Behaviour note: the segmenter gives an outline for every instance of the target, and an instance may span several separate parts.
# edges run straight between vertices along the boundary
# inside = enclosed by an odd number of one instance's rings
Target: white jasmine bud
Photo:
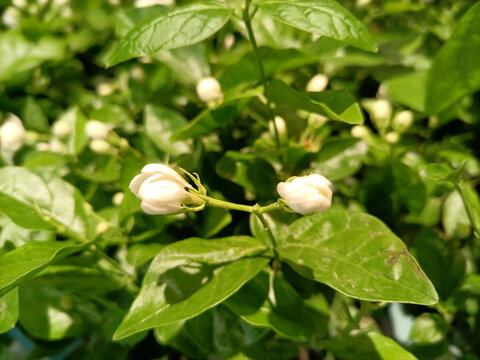
[[[124,193],[122,192],[118,192],[114,194],[112,198],[112,203],[117,206],[119,206],[122,202],[124,198]]]
[[[52,126],[52,130],[53,134],[60,138],[64,138],[68,136],[70,134],[71,130],[71,124],[68,122],[64,120],[57,120]]]
[[[4,123],[0,127],[0,146],[4,149],[10,151],[17,151],[23,144],[26,131],[23,126],[22,121],[17,116],[13,114],[9,114]]]
[[[392,131],[393,132],[388,132],[385,136],[385,140],[390,143],[393,144],[395,144],[399,142],[400,138],[399,133]]]
[[[110,95],[115,91],[115,87],[112,83],[108,82],[101,82],[97,84],[95,88],[97,93],[102,96],[106,96]]]
[[[50,151],[51,149],[51,147],[49,143],[45,142],[40,142],[35,145],[36,150],[41,151]]]
[[[371,3],[372,0],[356,0],[355,6],[356,5],[358,7],[362,7],[367,5]]]
[[[412,111],[409,110],[405,110],[400,112],[395,115],[393,121],[392,126],[394,130],[399,132],[402,133],[406,132],[412,125],[414,121],[414,115]]]
[[[201,101],[208,103],[220,101],[223,99],[223,95],[220,83],[213,77],[205,77],[200,80],[197,84],[196,88],[197,94]]]
[[[351,128],[351,134],[353,137],[362,139],[368,137],[369,135],[369,130],[366,126],[360,125],[356,125]]]
[[[392,112],[392,107],[389,101],[384,99],[379,99],[375,101],[374,101],[372,105],[372,110],[373,114],[372,114],[375,119],[389,120],[391,116]]]
[[[19,23],[21,17],[21,13],[20,10],[14,7],[7,7],[4,11],[2,15],[2,21],[5,26],[9,28],[16,28]]]
[[[226,50],[228,50],[232,48],[235,42],[235,37],[233,33],[227,33],[224,38],[224,46]]]
[[[287,180],[286,182],[282,182],[277,185],[277,191],[291,209],[303,215],[308,215],[325,211],[330,208],[332,200],[331,182],[323,176],[318,174],[311,174],[311,175],[300,177],[296,177],[291,180]]]
[[[139,8],[143,7],[147,7],[157,5],[169,6],[175,4],[175,0],[135,0],[135,7]]]
[[[56,139],[51,139],[49,143],[51,153],[52,152],[60,153],[64,151],[64,146],[61,142]]]
[[[12,5],[18,8],[25,8],[28,4],[27,0],[12,0]]]
[[[90,150],[96,153],[100,154],[104,154],[108,153],[111,148],[110,144],[103,139],[97,138],[95,138],[90,141],[89,146]]]
[[[152,215],[161,214],[165,215],[170,214],[175,214],[186,211],[183,205],[194,204],[198,205],[204,203],[201,199],[195,195],[190,193],[185,189],[193,189],[192,186],[175,171],[171,168],[162,164],[149,164],[144,167],[139,175],[135,176],[131,182],[129,187],[133,194],[142,201],[141,206],[146,213]]]
[[[269,132],[273,135],[271,136],[275,136],[275,129],[276,128],[278,133],[279,139],[284,142],[287,138],[287,128],[285,120],[280,116],[275,116],[274,118],[274,122],[273,121],[269,121]],[[274,128],[274,123],[276,124]]]
[[[104,123],[100,121],[96,120],[88,120],[85,126],[85,131],[88,137],[93,138],[105,139],[108,135],[109,131],[109,127]]]
[[[328,84],[329,79],[328,78],[325,74],[317,74],[311,78],[307,84],[306,89],[306,91],[311,92],[319,92],[325,90]]]

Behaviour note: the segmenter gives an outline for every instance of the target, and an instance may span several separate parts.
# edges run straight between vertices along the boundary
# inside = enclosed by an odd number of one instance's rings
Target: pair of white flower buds
[[[141,207],[147,213],[153,215],[161,214],[165,215],[179,213],[189,210],[184,206],[193,205],[198,206],[204,204],[204,200],[193,192],[186,189],[194,189],[187,181],[174,170],[165,164],[149,164],[144,167],[139,175],[135,176],[129,185],[130,189],[141,201]],[[323,176],[318,174],[312,174],[307,176],[291,178],[285,182],[280,182],[277,186],[277,191],[289,208],[298,213],[305,215],[322,212],[330,208],[332,200],[331,182]]]

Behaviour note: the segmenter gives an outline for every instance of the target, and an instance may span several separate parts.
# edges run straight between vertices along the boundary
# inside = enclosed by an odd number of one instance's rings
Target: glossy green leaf
[[[433,286],[409,252],[401,240],[396,237],[385,224],[373,216],[363,213],[338,209],[331,209],[323,213],[304,217],[296,221],[289,227],[287,241],[278,248],[281,258],[303,276],[324,283],[349,296],[365,300],[405,302],[431,305],[438,301],[438,296]]]
[[[88,238],[93,239],[97,232],[96,226],[100,220],[93,212],[90,205],[85,202],[79,190],[62,179],[42,171],[17,167],[5,167],[0,170],[0,210],[21,226],[31,229],[55,229],[70,236],[83,239]]]
[[[301,297],[293,287],[283,279],[277,276],[273,280],[273,292],[269,292],[269,274],[266,272],[262,272],[250,281],[235,294],[225,302],[227,306],[249,323],[255,326],[270,328],[283,336],[299,340],[308,340],[315,334],[319,336],[324,335],[327,329],[328,314],[322,314],[307,306]]]
[[[145,277],[139,294],[114,336],[116,340],[126,337],[138,332],[170,323],[191,318],[220,303],[237,291],[242,285],[257,274],[268,262],[267,258],[250,256],[260,255],[266,251],[266,247],[258,243],[255,239],[243,235],[213,240],[206,240],[195,238],[185,240],[168,245],[153,260]]]
[[[332,0],[322,0],[321,2],[313,0],[269,0],[260,2],[257,6],[264,12],[276,19],[294,27],[323,36],[329,37],[346,43],[365,50],[375,52],[377,48],[370,34],[363,24],[359,21],[346,9],[337,2]]]
[[[0,335],[8,331],[15,326],[18,319],[18,289],[15,289],[1,296],[0,297]]]
[[[215,235],[227,226],[232,222],[232,216],[228,210],[220,208],[207,207],[203,212],[203,219],[201,231],[201,236],[205,238],[209,238]]]
[[[461,19],[456,27],[454,32],[450,38],[435,56],[431,67],[428,74],[427,86],[426,107],[428,113],[433,114],[437,114],[445,110],[466,95],[471,94],[480,89],[480,69],[478,66],[478,60],[480,57],[480,39],[477,34],[480,33],[480,23],[478,19],[480,16],[480,4],[478,3],[470,8]]]
[[[36,285],[34,286],[21,286],[19,293],[19,307],[20,311],[19,320],[23,328],[36,337],[46,340],[58,340],[70,337],[76,337],[86,333],[93,324],[99,324],[101,320],[94,307],[82,297],[60,291],[50,286],[44,285]]]
[[[50,130],[47,117],[38,103],[33,97],[28,97],[24,104],[22,114],[22,118],[25,128],[30,129],[37,131],[44,132],[48,132]]]
[[[326,116],[330,119],[345,122],[351,124],[362,124],[364,120],[362,111],[350,93],[345,90],[333,90],[318,92],[310,92],[310,93],[298,91],[279,80],[272,80],[268,88],[267,93],[273,102],[287,105],[295,109],[301,109]]]
[[[172,135],[187,124],[187,121],[181,114],[169,109],[149,104],[146,107],[144,111],[144,123],[147,136],[148,136],[159,149],[174,156],[177,156],[183,153],[188,153],[190,150],[190,146],[184,141],[172,141],[171,139]]]
[[[298,218],[298,215],[293,213],[289,213],[282,211],[274,211],[276,212],[265,213],[263,216],[267,222],[272,233],[275,239],[277,244],[282,244],[285,240],[287,233],[288,228],[291,223]],[[250,230],[253,236],[268,247],[271,241],[268,233],[256,215],[252,214],[250,216]]]
[[[107,61],[107,66],[112,66],[135,57],[146,55],[150,55],[160,50],[177,48],[198,43],[218,31],[229,19],[233,11],[228,5],[214,1],[204,1],[167,9],[167,10],[140,24],[130,31],[119,43]]]
[[[34,276],[50,264],[55,260],[67,256],[84,248],[84,247],[71,242],[30,242],[16,249],[15,249],[0,257],[0,296],[8,292],[22,282]]]
[[[164,244],[154,243],[148,244],[134,244],[128,248],[126,259],[128,263],[135,267],[138,267],[146,263],[150,260],[154,258],[165,246]]]
[[[339,180],[354,174],[361,168],[363,160],[368,152],[368,146],[364,141],[353,138],[330,137],[323,145],[318,154],[314,157],[310,166],[314,171],[319,173],[326,177],[331,181]]]
[[[321,341],[322,345],[330,352],[341,359],[350,360],[418,360],[415,356],[403,348],[390,338],[375,332],[368,332],[350,336],[341,336]]]

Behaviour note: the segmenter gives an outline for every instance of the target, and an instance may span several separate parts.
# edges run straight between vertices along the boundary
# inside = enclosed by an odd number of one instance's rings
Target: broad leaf
[[[325,335],[327,328],[328,314],[322,314],[307,306],[301,297],[293,287],[283,279],[277,276],[273,280],[273,292],[269,292],[269,274],[266,272],[262,272],[250,281],[238,292],[226,301],[226,305],[245,320],[253,325],[263,327],[267,327],[284,336],[300,340],[308,340],[314,335]]]
[[[172,141],[171,136],[177,131],[187,125],[187,121],[180,113],[163,107],[159,107],[150,104],[145,107],[143,119],[147,136],[148,136],[159,149],[174,156],[184,153],[188,153],[190,150],[190,146],[184,141]]]
[[[330,352],[341,359],[350,360],[418,360],[415,356],[403,348],[390,338],[375,332],[368,332],[350,336],[340,336],[321,341],[321,344]]]
[[[166,10],[160,14],[140,24],[130,31],[119,43],[107,61],[107,66],[112,66],[135,57],[146,55],[150,55],[160,50],[177,48],[197,43],[212,35],[220,29],[229,19],[233,11],[228,5],[215,1],[204,1],[200,2],[172,8]]]
[[[294,89],[283,82],[279,80],[273,80],[268,87],[267,93],[271,100],[280,104],[284,104],[296,109],[302,109],[311,112],[321,114],[333,120],[345,122],[351,124],[362,124],[364,120],[362,111],[350,93],[344,90],[332,90],[313,93],[302,92]]]
[[[426,82],[427,74],[426,70],[407,74],[389,78],[383,83],[385,87],[387,95],[393,100],[403,105],[418,111],[425,111]]]
[[[324,0],[320,1],[310,0],[269,0],[260,2],[257,6],[264,12],[276,19],[299,29],[335,39],[365,50],[375,52],[377,48],[370,34],[363,24],[359,21],[346,9],[337,2],[332,0]]]
[[[69,255],[81,250],[85,247],[71,242],[46,242],[31,242],[11,251],[0,257],[0,296],[8,292],[22,282],[34,276],[50,264],[55,260]]]
[[[430,164],[426,166],[424,170],[427,176],[434,181],[438,182],[441,181],[446,181],[451,182],[455,184],[460,180],[464,166],[456,169],[452,169],[449,165],[445,164]]]
[[[68,293],[63,292],[50,286],[44,285],[29,286],[21,286],[19,293],[19,306],[20,312],[19,321],[24,329],[38,338],[48,340],[58,340],[69,337],[77,337],[87,333],[92,328],[94,324],[99,325],[101,320],[100,316],[96,311],[95,307],[82,297]]]
[[[101,221],[98,216],[92,210],[90,205],[85,202],[79,190],[63,180],[48,173],[37,170],[31,170],[19,167],[5,167],[0,170],[0,209],[16,223],[23,227],[31,229],[54,229],[66,235],[82,239],[93,239],[97,233],[96,225]]]
[[[8,331],[15,326],[18,318],[18,289],[14,289],[14,290],[0,297],[0,335]]]
[[[438,301],[438,296],[433,286],[402,242],[378,219],[368,214],[338,209],[331,209],[326,212],[302,218],[296,221],[289,227],[287,241],[277,249],[282,259],[287,262],[302,275],[326,284],[347,295],[364,300],[405,302],[431,305]]]
[[[477,237],[480,238],[480,199],[477,192],[470,187],[465,181],[460,181],[458,186],[458,190],[460,193],[471,224],[474,230]]]
[[[450,39],[444,45],[436,55],[431,68],[428,73],[427,85],[426,108],[428,113],[433,114],[437,114],[445,110],[466,95],[471,94],[480,89],[480,69],[478,65],[478,60],[480,57],[480,23],[478,20],[480,17],[480,2],[471,7],[467,13],[462,17]]]
[[[235,236],[213,240],[206,240],[195,238],[185,240],[171,244],[159,253],[152,262],[144,279],[140,293],[121,324],[115,334],[114,339],[118,340],[144,330],[191,318],[220,303],[237,291],[243,284],[253,277],[268,263],[268,259],[263,257],[249,257],[263,254],[268,249],[252,238],[244,236]]]
[[[313,160],[310,167],[330,180],[333,181],[339,180],[356,173],[360,168],[368,150],[367,144],[363,141],[353,138],[348,138],[332,137],[325,142],[317,156]]]
[[[424,313],[419,316],[415,318],[415,321],[411,330],[409,336],[411,340],[418,344],[431,344],[438,343],[444,340],[446,335],[449,330],[449,325],[444,318],[444,317],[439,314]]]
[[[71,154],[78,154],[82,152],[86,147],[88,142],[87,136],[85,132],[85,126],[87,119],[80,109],[77,107],[73,107],[62,114],[58,120],[67,122],[70,126],[70,133],[69,133],[66,141],[67,145],[67,151]]]
[[[417,214],[421,212],[425,204],[426,198],[426,190],[425,186],[417,172],[408,166],[400,162],[392,162],[391,167],[394,194],[401,203],[405,204],[409,211]]]

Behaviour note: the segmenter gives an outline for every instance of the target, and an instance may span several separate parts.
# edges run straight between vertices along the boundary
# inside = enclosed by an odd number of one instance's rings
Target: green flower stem
[[[243,19],[245,24],[254,55],[257,62],[261,78],[262,83],[264,87],[264,91],[267,102],[267,106],[269,113],[270,119],[273,123],[273,125],[275,136],[275,140],[277,148],[280,147],[280,139],[278,131],[276,124],[274,120],[273,113],[271,107],[271,103],[269,98],[267,95],[267,80],[265,74],[258,47],[257,46],[255,37],[252,29],[251,22],[252,17],[250,14],[250,10],[251,0],[246,0],[245,4],[244,15]]]
[[[278,201],[274,203],[265,206],[261,206],[257,204],[252,206],[248,205],[239,204],[217,199],[201,194],[195,191],[191,193],[197,197],[203,200],[206,206],[229,209],[230,210],[235,210],[242,211],[250,213],[261,214],[279,209],[282,207],[281,203]]]

